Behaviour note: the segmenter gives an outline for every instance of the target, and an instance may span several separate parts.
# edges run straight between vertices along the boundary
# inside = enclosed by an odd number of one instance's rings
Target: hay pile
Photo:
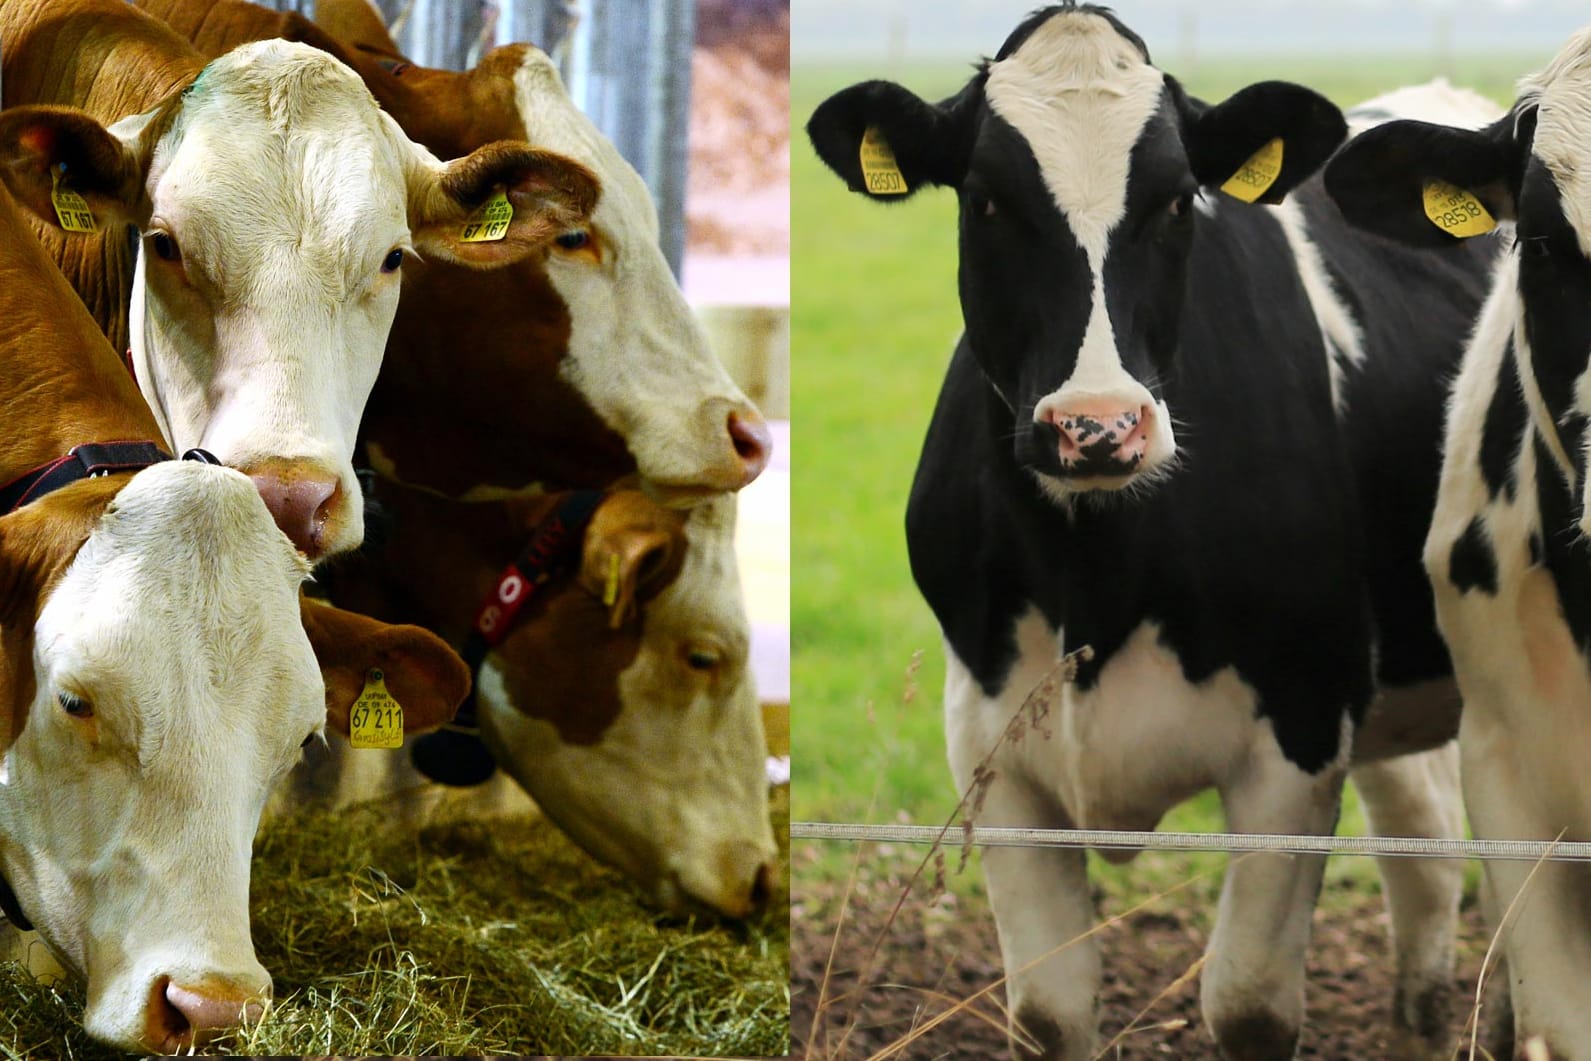
[[[658,915],[623,877],[594,863],[543,820],[452,823],[414,832],[392,828],[380,806],[337,814],[312,814],[271,824],[257,840],[252,885],[253,931],[259,958],[274,977],[278,1000],[260,1026],[212,1044],[205,1052],[262,1055],[451,1055],[472,1054],[784,1056],[789,1049],[788,873],[767,914],[745,925]],[[96,1058],[120,1056],[88,1039],[80,1025],[84,993],[80,985],[44,986],[14,964],[0,967],[0,1058]],[[788,836],[788,789],[776,795],[775,822],[780,837]]]

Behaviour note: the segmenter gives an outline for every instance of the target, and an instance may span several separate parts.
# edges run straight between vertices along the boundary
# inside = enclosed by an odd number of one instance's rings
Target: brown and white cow
[[[157,426],[111,347],[28,230],[10,195],[0,190],[0,488],[6,500],[0,519],[0,868],[8,885],[0,901],[18,924],[32,923],[62,964],[88,981],[84,1025],[94,1037],[130,1049],[174,1054],[256,1010],[272,986],[251,945],[248,906],[250,850],[266,795],[328,726],[343,731],[371,667],[380,667],[412,730],[433,727],[450,717],[467,688],[467,670],[434,636],[412,627],[394,627],[299,598],[309,567],[279,531],[250,481],[237,471],[192,460],[167,460],[150,445],[108,445],[159,439]]]
[[[402,59],[389,39],[372,47],[373,24],[357,43],[340,44],[295,14],[282,14],[238,0],[138,0],[211,55],[261,37],[284,36],[326,48],[356,69],[378,101],[414,139],[444,158],[455,158],[498,139],[522,140],[580,161],[600,178],[604,192],[588,223],[560,235],[549,251],[487,274],[436,259],[408,272],[383,370],[366,411],[362,434],[369,457],[384,476],[468,499],[502,497],[531,488],[599,487],[638,469],[647,492],[673,506],[687,505],[749,483],[765,467],[771,443],[765,421],[715,359],[659,248],[656,210],[639,176],[571,100],[549,57],[529,44],[495,48],[464,74],[418,67]],[[366,8],[322,3],[316,14],[345,27]]]
[[[418,254],[467,267],[498,266],[540,252],[554,237],[584,225],[597,198],[597,181],[581,164],[525,144],[487,144],[447,165],[403,134],[352,72],[321,50],[282,41],[251,43],[210,62],[162,23],[115,0],[0,1],[0,34],[5,38],[4,99],[11,109],[0,115],[0,178],[49,227],[64,223],[51,204],[58,185],[81,196],[96,217],[101,235],[60,257],[87,303],[111,320],[127,309],[131,362],[163,433],[178,448],[202,446],[253,477],[283,530],[311,558],[352,547],[362,538],[362,510],[351,459],[362,410],[379,367],[406,263]],[[468,241],[468,219],[500,188],[514,213],[502,240]],[[124,224],[142,229],[142,252],[129,282]]]

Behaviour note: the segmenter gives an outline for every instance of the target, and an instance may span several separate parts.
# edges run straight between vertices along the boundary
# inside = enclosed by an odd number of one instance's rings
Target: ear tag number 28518
[[[1436,226],[1454,237],[1465,238],[1482,235],[1496,228],[1496,221],[1473,194],[1452,184],[1438,180],[1428,180],[1424,186],[1423,203],[1426,216]]]
[[[468,218],[461,232],[460,241],[465,243],[499,241],[504,239],[513,217],[513,208],[504,192],[500,191],[489,199]]]
[[[403,740],[403,715],[401,706],[385,687],[383,670],[373,668],[368,674],[364,689],[352,707],[350,714],[350,744],[356,749],[401,747]]]
[[[88,203],[81,195],[61,186],[60,179],[60,171],[52,171],[52,184],[51,201],[62,229],[72,232],[85,233],[92,233],[96,231],[96,223]]]
[[[866,189],[869,193],[877,195],[902,195],[908,193],[909,188],[899,168],[893,152],[876,127],[870,126],[865,130],[860,147],[860,162]]]
[[[1275,182],[1281,173],[1284,153],[1283,142],[1280,138],[1273,138],[1252,155],[1220,188],[1223,192],[1247,203],[1256,202]]]

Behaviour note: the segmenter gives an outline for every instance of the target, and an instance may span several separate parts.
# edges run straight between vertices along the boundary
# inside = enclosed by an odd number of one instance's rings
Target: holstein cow
[[[1350,231],[1309,178],[1345,135],[1341,113],[1313,91],[1277,81],[1251,85],[1216,106],[1195,99],[1150,63],[1144,43],[1103,8],[1064,5],[1027,18],[959,93],[935,105],[882,80],[855,85],[822,103],[807,126],[818,155],[854,190],[885,200],[932,183],[955,188],[960,204],[960,296],[966,330],[954,353],[913,484],[906,525],[913,575],[942,627],[947,652],[946,719],[951,768],[965,791],[988,761],[982,824],[1150,829],[1175,803],[1213,785],[1234,831],[1329,833],[1349,766],[1439,745],[1452,737],[1457,704],[1417,558],[1436,486],[1441,374],[1454,364],[1482,289],[1486,246],[1437,263]],[[1244,1058],[1291,1058],[1303,1013],[1304,954],[1322,859],[1258,855],[1230,865],[1201,983],[1204,1015],[1224,1054]],[[1046,1059],[1094,1056],[1100,975],[1083,851],[1000,848],[984,854],[1015,1018]],[[1394,1022],[1426,1040],[1443,1033],[1457,874],[1445,865],[1387,874],[1399,964]],[[1453,817],[1394,761],[1379,764],[1364,789],[1382,829],[1447,832]],[[1050,736],[1000,743],[1009,721],[1069,650],[1093,649],[1051,707]]]
[[[298,598],[308,571],[243,474],[198,460],[172,460],[157,446],[158,428],[117,357],[36,241],[7,193],[0,191],[0,406],[6,411],[0,438],[0,859],[0,905],[13,923],[35,926],[61,963],[88,981],[84,1024],[91,1035],[129,1050],[177,1053],[258,1010],[271,985],[251,946],[248,906],[250,848],[267,794],[327,726],[344,732],[372,667],[380,668],[411,729],[432,727],[449,718],[468,687],[466,669],[434,636],[411,627],[396,628]]]
[[[1587,544],[1591,326],[1591,29],[1576,34],[1545,70],[1523,81],[1519,99],[1505,117],[1479,132],[1416,122],[1389,123],[1352,141],[1326,171],[1326,187],[1351,222],[1421,248],[1452,246],[1501,222],[1513,222],[1512,250],[1498,262],[1450,400],[1441,480],[1424,558],[1465,702],[1460,738],[1466,803],[1474,832],[1482,838],[1591,839],[1591,797],[1581,775],[1591,747],[1586,721],[1591,698],[1591,553]],[[1583,1003],[1583,986],[1591,972],[1591,871],[1577,865],[1488,862],[1484,868],[1497,904],[1508,905],[1523,888],[1511,927],[1503,928],[1517,1032],[1542,1037],[1555,1057],[1591,1057],[1591,1017]]]
[[[328,49],[356,69],[374,95],[410,136],[444,158],[463,156],[496,139],[522,140],[577,160],[599,176],[604,192],[589,221],[560,233],[549,252],[486,274],[435,258],[408,272],[383,371],[370,398],[361,436],[372,464],[386,477],[467,499],[491,499],[539,488],[600,487],[638,469],[649,494],[678,507],[748,484],[766,466],[771,442],[766,423],[714,357],[659,248],[656,210],[639,176],[570,99],[550,58],[529,44],[495,48],[467,73],[417,68],[397,54],[341,45],[300,17],[233,0],[140,0],[208,53],[218,54],[246,40],[282,35]],[[331,16],[338,5],[322,5],[316,11]]]
[[[735,498],[726,495],[680,514],[635,491],[565,493],[508,502],[460,503],[378,480],[374,496],[391,518],[390,540],[333,564],[322,574],[338,603],[380,617],[422,624],[461,646],[479,624],[494,631],[477,673],[476,701],[484,738],[503,767],[581,847],[632,876],[659,905],[683,912],[696,903],[737,918],[762,908],[779,869],[769,816],[762,717],[748,660],[750,634],[741,598],[734,548]],[[384,759],[336,746],[312,752],[291,786],[294,802],[339,802],[412,787],[417,779],[405,755]],[[489,807],[493,793],[478,793],[470,806]]]
[[[351,547],[362,538],[362,511],[350,456],[397,304],[403,266],[417,253],[472,266],[498,266],[542,251],[558,234],[585,225],[598,194],[595,178],[580,164],[525,144],[490,144],[447,165],[405,136],[346,67],[319,50],[284,42],[250,44],[209,63],[162,23],[115,0],[11,0],[0,4],[6,112],[0,113],[0,179],[49,226],[76,225],[91,211],[100,233],[79,249],[56,245],[88,303],[114,315],[127,307],[126,224],[143,231],[130,291],[130,360],[164,435],[178,448],[202,446],[251,475],[286,534],[311,558]],[[480,242],[476,212],[501,189],[512,214],[500,240]],[[63,191],[77,200],[57,211]]]

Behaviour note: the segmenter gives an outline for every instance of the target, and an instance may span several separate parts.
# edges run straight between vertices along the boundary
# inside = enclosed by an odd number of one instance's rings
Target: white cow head
[[[449,716],[468,685],[464,667],[438,640],[410,628],[391,628],[322,606],[300,605],[299,590],[309,567],[279,532],[250,481],[236,471],[189,462],[166,462],[132,476],[77,482],[0,519],[0,739],[0,864],[25,913],[66,966],[87,978],[86,1030],[123,1048],[173,1053],[235,1023],[270,992],[270,978],[255,958],[250,936],[248,902],[251,845],[267,793],[329,724],[346,733],[350,706],[370,666],[381,665],[412,727],[435,726]]]
[[[143,231],[131,310],[132,359],[141,387],[169,441],[178,451],[200,445],[252,477],[284,532],[311,558],[351,548],[363,538],[362,502],[351,464],[355,436],[396,309],[403,261],[415,252],[485,268],[539,253],[556,234],[583,225],[597,199],[597,182],[583,166],[526,145],[490,144],[446,166],[408,138],[377,106],[357,75],[325,53],[295,42],[269,41],[243,46],[208,65],[186,89],[153,109],[105,128],[81,112],[49,107],[18,107],[0,119],[0,173],[20,200],[53,224],[50,193],[57,178],[86,199],[103,224],[128,221]],[[506,191],[514,216],[501,242],[463,242],[466,221],[499,187]]]

